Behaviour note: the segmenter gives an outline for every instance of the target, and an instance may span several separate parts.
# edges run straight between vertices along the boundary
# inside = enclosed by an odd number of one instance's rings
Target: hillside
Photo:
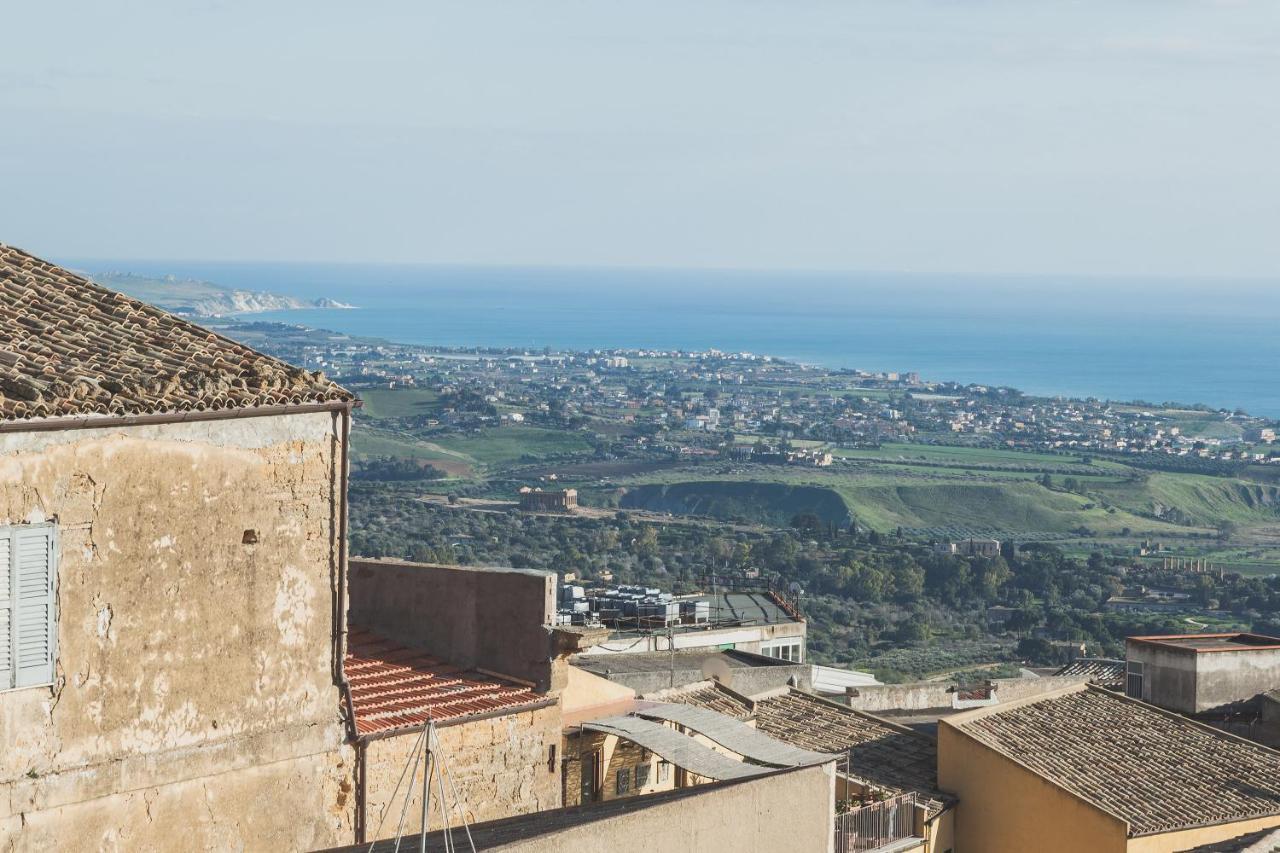
[[[320,308],[349,308],[353,307],[328,298],[308,300],[265,292],[228,288],[212,282],[166,276],[157,278],[125,272],[104,272],[90,274],[93,280],[104,286],[180,314],[205,317],[259,313],[269,311]]]

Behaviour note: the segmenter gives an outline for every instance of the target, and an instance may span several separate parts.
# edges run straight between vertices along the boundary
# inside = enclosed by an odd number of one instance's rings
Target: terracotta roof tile
[[[809,750],[847,755],[850,774],[870,784],[894,793],[916,792],[932,814],[941,810],[949,798],[938,790],[936,768],[937,742],[925,735],[795,689],[782,694],[748,700],[714,686],[673,695],[670,699],[711,709],[727,715],[754,718],[758,730],[786,743]]]
[[[527,687],[476,671],[466,671],[419,651],[406,647],[372,632],[353,627],[349,634],[345,671],[350,685],[357,733],[362,736],[421,725],[431,720],[438,722],[482,714],[513,713],[545,702],[547,697]]]
[[[1206,825],[1280,815],[1280,753],[1096,687],[1088,687],[1005,708],[998,706],[947,723],[1129,823],[1132,836],[1174,831]]]
[[[78,275],[15,248],[0,244],[0,421],[67,416],[173,413],[352,400],[352,394],[322,376],[281,362],[147,304],[102,287]]]
[[[1055,672],[1054,676],[1082,676],[1087,677],[1089,681],[1106,687],[1119,688],[1124,685],[1126,673],[1126,662],[1121,660],[1094,658],[1079,658],[1065,665]]]

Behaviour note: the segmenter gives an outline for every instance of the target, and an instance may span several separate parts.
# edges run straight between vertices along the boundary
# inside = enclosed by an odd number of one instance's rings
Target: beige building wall
[[[0,523],[53,520],[58,524],[56,683],[0,693],[0,849],[299,849],[348,841],[352,836],[353,753],[344,743],[339,690],[334,686],[333,651],[340,416],[324,413],[61,431],[0,433]]]
[[[959,799],[954,818],[954,853],[1081,853],[1123,853],[1127,848],[1127,823],[1072,795],[1019,764],[960,732],[944,718],[938,725],[938,787]]]
[[[834,847],[834,779],[832,765],[792,770],[753,779],[701,789],[698,793],[525,840],[489,849],[512,853],[592,853],[624,849],[632,853],[668,853],[675,850],[703,853],[741,853],[745,851],[803,851],[807,853],[829,853]]]
[[[552,705],[539,709],[438,728],[441,755],[457,787],[459,804],[470,824],[561,807],[560,741],[561,732],[559,707]],[[412,758],[420,733],[415,732],[369,741],[366,746],[366,836],[371,839],[392,836],[407,792],[409,796],[409,825],[416,833],[420,828],[422,770],[419,765],[417,783],[409,792],[407,783],[395,794],[397,783]],[[440,820],[436,805],[431,806],[433,824]],[[433,785],[432,798],[438,796]]]

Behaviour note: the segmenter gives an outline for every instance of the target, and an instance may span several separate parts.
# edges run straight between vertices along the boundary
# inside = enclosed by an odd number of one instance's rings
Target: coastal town
[[[754,529],[742,555],[786,566],[783,589],[714,577],[683,594],[564,564],[573,533],[540,550],[560,567],[409,559],[364,552],[415,498],[360,487],[349,446],[378,419],[357,419],[358,393],[318,371],[277,359],[17,249],[0,244],[0,466],[0,737],[0,846],[4,849],[195,849],[575,853],[617,847],[649,853],[685,847],[719,853],[784,850],[824,853],[1223,853],[1272,853],[1280,843],[1280,630],[1124,631],[1113,656],[1102,657],[1052,629],[1070,614],[1061,604],[1124,589],[1125,564],[1096,555],[1082,565],[1044,548],[1016,551],[985,537],[934,544],[921,569],[907,543],[813,527],[802,556],[792,537]],[[931,635],[928,594],[970,610],[994,595],[982,616],[992,632],[1023,636],[1017,654],[1034,658],[1037,642],[1064,655],[1055,666],[958,667],[934,677],[888,682],[873,672],[819,663],[825,599],[807,597],[798,579],[819,582],[813,554],[840,549],[860,555],[835,578],[861,607],[889,598],[915,603],[877,645],[915,647]],[[650,523],[625,516],[579,527],[603,553],[626,543],[647,567],[681,559]],[[527,536],[525,521],[577,519],[577,492],[548,485],[522,487],[518,507],[492,516],[496,531]],[[655,356],[605,354],[554,368],[539,358],[512,366],[512,396],[532,416],[535,396],[517,396],[521,370],[565,370],[569,380]],[[1280,610],[1280,583],[1229,576],[1259,626]],[[826,458],[762,450],[766,464],[828,467]],[[506,386],[472,392],[501,419]],[[1211,581],[1210,566],[1198,561],[1175,570]],[[467,370],[494,371],[484,360],[462,359]],[[437,511],[480,522],[449,503]],[[1048,611],[1044,636],[1028,620]]]
[[[1032,397],[1010,388],[925,380],[918,373],[826,369],[745,352],[633,350],[570,352],[431,347],[356,340],[324,331],[241,323],[236,326],[275,354],[340,377],[353,388],[419,388],[480,402],[451,407],[425,425],[443,430],[475,428],[505,423],[559,423],[576,418],[631,433],[620,445],[623,453],[656,450],[688,454],[720,453],[736,456],[725,436],[771,444],[796,440],[838,447],[864,447],[890,442],[992,446],[1070,454],[1115,454],[1174,467],[1260,465],[1279,464],[1278,421],[1194,404]],[[791,464],[832,464],[826,453],[774,454],[766,458]]]

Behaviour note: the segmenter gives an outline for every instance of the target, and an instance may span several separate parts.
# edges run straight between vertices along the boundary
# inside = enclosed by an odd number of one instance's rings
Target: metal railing
[[[915,835],[916,796],[913,792],[867,804],[835,816],[835,853],[863,853]]]

